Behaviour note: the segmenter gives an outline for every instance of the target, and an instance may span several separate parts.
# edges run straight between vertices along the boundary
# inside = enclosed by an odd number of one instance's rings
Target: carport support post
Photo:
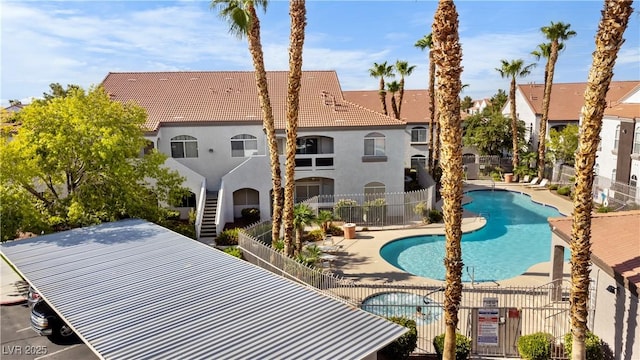
[[[558,245],[553,246],[552,265],[552,270],[551,279],[553,283],[553,288],[552,301],[562,301],[562,286],[564,263],[564,246]]]

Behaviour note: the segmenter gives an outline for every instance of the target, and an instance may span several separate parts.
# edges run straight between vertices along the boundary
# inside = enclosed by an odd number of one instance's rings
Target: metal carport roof
[[[235,359],[360,359],[377,351],[404,333],[405,328],[338,301],[258,267],[159,226],[142,220],[125,220],[5,243],[0,246],[1,252],[41,294],[99,357],[106,359],[195,359],[200,358]]]

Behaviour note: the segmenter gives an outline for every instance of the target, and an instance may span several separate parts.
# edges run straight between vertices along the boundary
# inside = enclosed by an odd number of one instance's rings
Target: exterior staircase
[[[217,230],[215,221],[216,219],[217,202],[218,194],[217,192],[207,192],[206,197],[204,210],[200,233],[199,241],[208,244],[213,245],[217,234]]]

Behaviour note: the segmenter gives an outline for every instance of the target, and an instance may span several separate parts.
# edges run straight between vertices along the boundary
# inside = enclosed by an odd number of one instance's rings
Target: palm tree
[[[571,302],[572,360],[584,360],[586,356],[585,339],[587,327],[590,275],[591,247],[591,217],[593,204],[592,193],[596,155],[604,110],[606,106],[606,96],[613,74],[613,70],[618,52],[624,42],[623,35],[632,12],[631,1],[625,0],[606,0],[595,42],[596,48],[592,56],[593,61],[588,78],[582,110],[582,120],[579,145],[576,157],[576,182],[571,241],[571,279],[572,285],[570,297]]]
[[[332,211],[326,210],[321,210],[316,218],[316,223],[320,226],[321,230],[323,236],[326,236],[330,230],[331,226],[332,226],[332,222],[335,218],[334,214]]]
[[[415,65],[409,66],[408,61],[403,61],[397,60],[395,66],[396,71],[400,75],[399,90],[398,116],[395,118],[399,119],[401,115],[401,112],[404,95],[405,85],[405,76],[411,75],[413,71],[416,67]]]
[[[293,223],[295,230],[296,235],[295,238],[295,254],[299,254],[302,249],[302,237],[305,227],[309,225],[313,224],[316,219],[313,210],[307,205],[303,203],[300,203],[295,205],[293,213]]]
[[[379,64],[374,62],[373,67],[369,71],[370,76],[376,78],[380,78],[379,83],[379,95],[382,107],[382,111],[384,115],[388,115],[387,107],[386,102],[385,79],[386,78],[395,76],[393,72],[393,66],[387,64],[386,60],[385,62]]]
[[[496,69],[500,74],[502,78],[511,78],[510,89],[510,106],[512,125],[512,130],[513,154],[512,161],[513,169],[516,169],[519,163],[518,125],[515,96],[516,94],[516,77],[524,77],[530,74],[532,68],[535,67],[535,64],[531,64],[524,66],[524,61],[521,59],[513,60],[509,62],[503,59],[501,62],[501,67]]]
[[[434,128],[436,127],[435,116],[435,80],[436,66],[433,57],[432,44],[433,46],[432,35],[431,33],[416,41],[415,46],[423,50],[428,47],[429,51],[429,86],[428,90],[429,94],[430,129],[429,158],[428,171],[433,177],[435,166],[434,153]],[[437,149],[438,144],[437,140],[435,143]]]
[[[285,252],[289,256],[293,255],[293,234],[294,226],[293,221],[295,185],[295,166],[296,146],[299,106],[299,98],[301,85],[302,69],[302,56],[305,33],[306,19],[306,11],[305,0],[291,0],[289,10],[291,21],[291,27],[289,53],[289,70],[287,90],[286,113],[286,151],[285,174],[284,211],[283,215]]]
[[[576,32],[569,29],[571,25],[560,22],[557,23],[551,22],[551,25],[542,27],[541,31],[550,42],[549,54],[547,64],[545,67],[545,80],[542,110],[542,115],[540,121],[540,128],[538,138],[538,178],[544,177],[545,159],[545,148],[546,132],[550,103],[552,86],[556,61],[559,53],[564,47],[563,42],[576,35]]]
[[[461,249],[462,191],[463,175],[462,152],[462,130],[459,97],[462,85],[461,80],[461,66],[462,52],[458,32],[458,13],[452,0],[441,0],[435,13],[432,27],[434,60],[438,69],[437,78],[438,85],[437,100],[439,124],[442,129],[441,149],[442,161],[442,170],[441,191],[443,202],[442,208],[444,217],[446,242],[445,247],[445,297],[444,301],[445,323],[445,337],[443,353],[443,359],[455,359],[456,337],[456,329],[458,322],[458,310],[462,295],[462,284],[461,279],[463,266]]]
[[[388,91],[391,92],[391,101],[392,109],[394,116],[394,118],[398,119],[400,118],[399,107],[396,100],[396,93],[400,91],[401,91],[401,89],[400,84],[396,81],[395,80],[391,82],[386,84],[387,88]]]
[[[256,5],[266,11],[267,0],[242,1],[234,0],[213,0],[210,5],[219,9],[219,16],[227,20],[230,25],[230,31],[240,38],[247,36],[248,43],[254,66],[259,99],[263,115],[263,126],[265,130],[269,148],[273,195],[272,238],[273,243],[279,240],[282,220],[282,206],[283,202],[281,188],[281,170],[277,145],[274,118],[269,93],[260,35],[260,23],[256,11]]]

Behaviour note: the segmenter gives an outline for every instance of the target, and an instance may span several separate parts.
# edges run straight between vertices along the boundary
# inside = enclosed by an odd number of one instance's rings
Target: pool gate
[[[566,279],[534,287],[502,287],[492,283],[464,283],[459,311],[458,332],[472,340],[472,356],[519,357],[517,343],[520,336],[539,332],[549,333],[553,338],[552,359],[567,359],[564,349],[564,337],[570,330],[570,308],[568,297],[570,287]],[[384,317],[394,316],[399,314],[417,321],[418,344],[414,354],[434,354],[433,338],[444,333],[445,328],[443,311],[444,295],[443,282],[422,284],[393,282],[367,282],[342,277],[337,274],[303,264],[284,255],[267,244],[270,240],[270,225],[265,223],[239,232],[239,246],[243,251],[244,259],[277,274],[322,292],[327,296],[341,301],[351,306],[362,308],[364,302],[381,294],[398,293],[412,294],[410,302],[380,303],[366,305],[365,310]]]

